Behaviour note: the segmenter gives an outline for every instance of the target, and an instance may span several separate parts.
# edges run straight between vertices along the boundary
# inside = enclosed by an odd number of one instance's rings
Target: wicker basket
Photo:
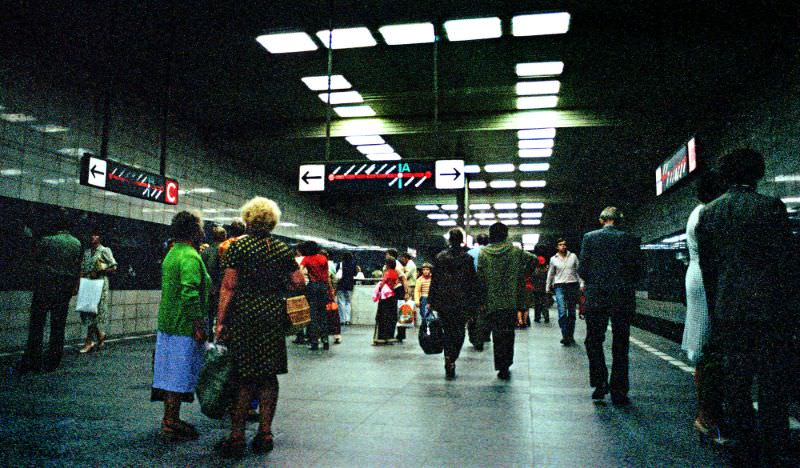
[[[311,322],[310,313],[310,306],[305,296],[299,296],[291,297],[286,299],[287,305],[287,312],[293,327],[302,327],[307,325]]]

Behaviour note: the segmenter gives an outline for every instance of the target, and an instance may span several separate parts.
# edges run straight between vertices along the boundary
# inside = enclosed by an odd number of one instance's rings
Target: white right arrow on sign
[[[435,187],[438,189],[463,189],[465,180],[464,175],[464,160],[441,160],[435,162]]]

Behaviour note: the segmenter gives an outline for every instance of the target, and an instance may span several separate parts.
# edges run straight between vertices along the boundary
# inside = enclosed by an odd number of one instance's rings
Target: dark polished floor
[[[708,466],[721,465],[722,457],[698,445],[690,426],[695,410],[692,374],[670,356],[679,357],[676,344],[634,328],[636,343],[631,345],[631,406],[622,408],[591,401],[586,358],[582,343],[585,327],[579,321],[576,346],[561,347],[557,324],[535,324],[531,329],[518,331],[511,381],[498,380],[492,368],[492,348],[480,354],[466,343],[453,381],[445,381],[441,355],[424,356],[414,338],[399,346],[370,347],[372,328],[355,327],[345,330],[344,342],[325,353],[290,344],[290,374],[280,377],[281,393],[274,429],[276,435],[274,452],[258,457],[249,454],[240,465],[341,466]],[[161,442],[157,435],[162,406],[149,402],[153,337],[109,343],[103,352],[85,357],[70,351],[60,369],[53,373],[18,377],[8,371],[12,356],[2,358],[4,374],[0,383],[0,465],[159,465],[182,466],[229,464],[210,451],[213,443],[225,435],[229,423],[205,419],[196,403],[184,407],[184,418],[197,425],[202,438],[182,445]]]

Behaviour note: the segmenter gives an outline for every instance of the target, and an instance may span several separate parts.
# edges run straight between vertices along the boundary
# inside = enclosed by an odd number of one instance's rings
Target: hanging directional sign
[[[178,185],[177,181],[131,167],[111,160],[99,158],[87,153],[81,158],[80,183],[82,184],[138,198],[176,206],[178,202]]]
[[[320,164],[300,165],[299,184],[301,191],[398,191],[412,190],[416,191],[438,189],[458,189],[464,187],[463,160],[441,161],[402,161],[371,162],[343,162]]]

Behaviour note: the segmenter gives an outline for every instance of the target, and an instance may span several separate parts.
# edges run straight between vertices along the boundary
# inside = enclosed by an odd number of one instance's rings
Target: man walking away
[[[492,335],[495,368],[498,372],[498,378],[506,381],[511,377],[509,369],[513,362],[516,315],[517,311],[524,307],[524,278],[526,269],[533,258],[533,255],[513,246],[508,240],[508,226],[498,222],[490,226],[489,237],[490,244],[481,250],[478,261],[478,271],[479,282],[483,290],[486,319],[485,322]]]
[[[470,318],[467,324],[468,337],[470,342],[476,351],[484,351],[484,343],[486,340],[486,333],[485,326],[477,313],[474,316]],[[489,244],[489,235],[482,233],[476,236],[475,238],[477,245],[467,252],[473,259],[474,267],[477,272],[478,266],[478,259],[480,252],[485,246]]]
[[[630,405],[629,394],[628,363],[630,324],[636,308],[635,287],[641,275],[642,263],[639,239],[617,228],[623,218],[622,212],[614,207],[607,207],[602,212],[599,220],[603,228],[584,234],[578,272],[585,285],[585,313],[587,329],[585,345],[590,367],[590,385],[595,389],[591,398],[598,400],[603,399],[610,389],[613,405]],[[609,389],[608,373],[603,347],[609,320],[612,326],[612,369]]]

